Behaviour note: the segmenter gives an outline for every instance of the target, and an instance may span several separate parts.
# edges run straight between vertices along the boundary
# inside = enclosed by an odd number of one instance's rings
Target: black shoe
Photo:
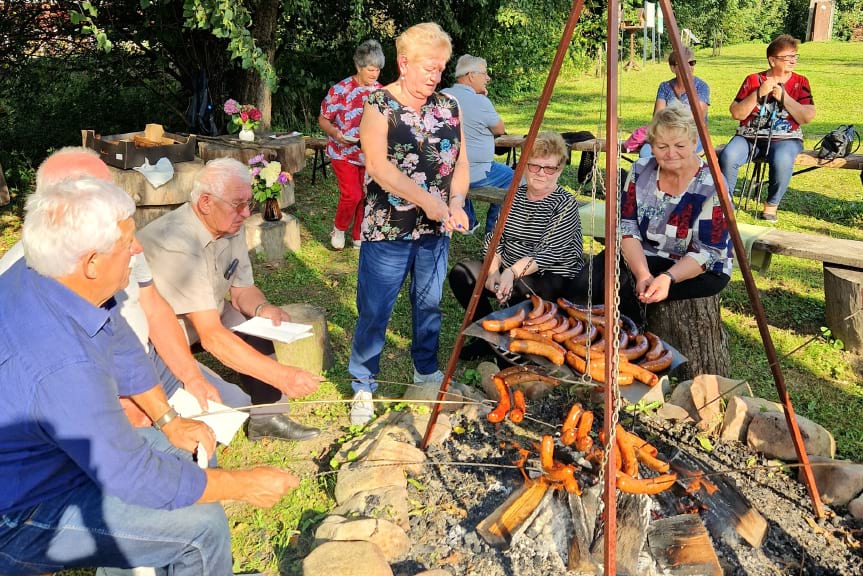
[[[247,438],[251,441],[256,441],[265,438],[272,438],[295,441],[302,441],[311,439],[317,437],[321,431],[317,428],[305,426],[291,419],[286,415],[275,415],[270,417],[254,417],[250,418],[247,430]]]

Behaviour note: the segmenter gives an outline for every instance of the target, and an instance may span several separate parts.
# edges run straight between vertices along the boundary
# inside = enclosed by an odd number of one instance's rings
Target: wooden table
[[[233,157],[246,164],[252,157],[263,153],[267,160],[276,160],[281,164],[282,170],[294,174],[300,172],[305,166],[305,144],[302,135],[287,136],[276,139],[270,137],[273,133],[256,133],[255,141],[251,142],[244,142],[233,136],[222,136],[214,138],[199,137],[198,145],[199,155],[204,162],[221,157]]]

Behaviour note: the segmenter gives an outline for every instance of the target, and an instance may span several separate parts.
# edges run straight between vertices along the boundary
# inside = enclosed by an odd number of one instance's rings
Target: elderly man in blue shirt
[[[0,574],[37,574],[84,566],[123,568],[153,566],[176,575],[231,575],[230,533],[219,500],[242,500],[259,506],[272,506],[298,482],[290,472],[264,467],[247,470],[201,470],[188,456],[200,442],[210,455],[214,447],[212,432],[204,425],[177,416],[166,406],[152,365],[131,328],[120,316],[112,296],[128,283],[130,257],[142,251],[134,236],[134,203],[123,190],[103,180],[85,179],[59,183],[28,199],[22,242],[25,256],[0,277],[0,479]],[[134,398],[157,428],[150,434],[132,428],[119,402],[121,394]],[[174,439],[178,427],[193,428]]]
[[[494,138],[505,133],[505,125],[488,97],[487,86],[491,78],[488,72],[486,60],[466,53],[458,59],[455,72],[456,82],[452,87],[446,88],[443,92],[457,99],[460,107],[470,171],[470,188],[489,187],[508,188],[515,172],[509,166],[494,161]],[[485,228],[486,235],[493,230],[500,211],[500,205],[491,204],[487,216]],[[468,197],[463,208],[468,215],[472,233],[478,225],[472,202]]]

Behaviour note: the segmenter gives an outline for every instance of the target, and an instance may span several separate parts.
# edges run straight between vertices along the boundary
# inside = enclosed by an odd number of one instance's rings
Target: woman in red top
[[[754,144],[758,156],[765,157],[769,167],[768,196],[762,214],[763,220],[777,221],[777,208],[788,186],[793,172],[794,160],[803,147],[802,125],[811,122],[815,118],[816,110],[807,78],[794,72],[794,68],[798,60],[797,50],[799,41],[789,35],[780,35],[767,46],[768,70],[747,76],[730,107],[732,117],[741,122],[736,134],[724,149],[719,159],[721,169],[728,185],[729,192],[733,194],[739,169],[751,158],[751,149]]]
[[[340,189],[340,195],[331,236],[331,244],[336,251],[345,247],[345,231],[353,224],[353,247],[360,248],[360,225],[363,214],[363,182],[365,174],[365,161],[359,145],[359,128],[365,102],[371,92],[381,87],[378,78],[385,62],[381,46],[376,40],[367,40],[358,46],[353,57],[356,68],[356,74],[345,79],[331,87],[322,103],[318,122],[321,129],[328,137],[327,152]]]

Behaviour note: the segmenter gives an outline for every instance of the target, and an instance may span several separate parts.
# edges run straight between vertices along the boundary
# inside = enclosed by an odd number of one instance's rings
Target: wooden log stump
[[[845,349],[859,354],[863,352],[863,302],[863,271],[839,268],[824,265],[824,284],[826,324],[830,329],[834,337],[841,339],[844,343]]]
[[[659,303],[648,307],[648,329],[672,345],[688,359],[688,363],[681,365],[676,372],[679,381],[688,380],[699,374],[714,374],[727,377],[729,373],[730,355],[727,335],[721,320],[719,294],[711,297]]]
[[[303,303],[296,303],[281,306],[281,308],[291,316],[291,322],[312,325],[313,336],[288,343],[274,342],[275,353],[280,363],[304,369],[314,374],[320,375],[332,366],[333,357],[324,310],[312,305]]]

